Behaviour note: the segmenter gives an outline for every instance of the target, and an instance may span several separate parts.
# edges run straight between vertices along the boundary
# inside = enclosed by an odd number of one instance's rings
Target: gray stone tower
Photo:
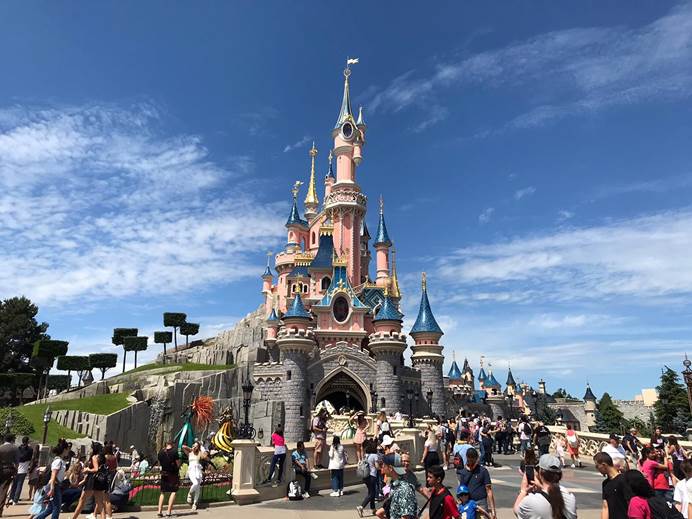
[[[380,401],[376,403],[377,410],[384,410],[389,413],[403,410],[402,394],[400,376],[403,368],[401,360],[406,347],[406,335],[401,333],[403,315],[399,311],[387,292],[385,292],[385,300],[373,321],[374,331],[369,338],[370,349],[375,358],[377,367],[376,382],[376,388]]]
[[[445,394],[442,369],[444,360],[442,353],[443,347],[438,343],[443,333],[435,319],[429,304],[427,292],[426,274],[422,273],[422,296],[418,315],[410,333],[416,344],[412,347],[413,353],[411,358],[414,369],[421,371],[421,389],[423,398],[427,400],[428,394],[432,391],[432,401],[428,403],[432,414],[445,415]]]
[[[585,394],[583,398],[584,402],[584,409],[586,417],[585,423],[586,427],[586,431],[588,432],[590,427],[594,426],[596,422],[595,415],[597,408],[597,401],[596,397],[592,391],[588,382]]]
[[[304,440],[307,432],[307,419],[310,415],[309,402],[307,368],[308,356],[315,346],[314,333],[308,326],[312,321],[311,315],[304,307],[300,296],[297,292],[283,318],[284,325],[278,334],[276,342],[281,354],[284,373],[283,390],[285,417],[284,430],[286,439],[291,442]]]

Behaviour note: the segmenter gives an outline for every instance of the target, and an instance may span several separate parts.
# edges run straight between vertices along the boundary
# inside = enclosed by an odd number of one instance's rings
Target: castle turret
[[[369,241],[371,237],[364,218],[361,223],[360,238],[361,236],[361,283],[365,283],[369,278],[369,267],[371,259],[371,255],[369,247]]]
[[[444,358],[442,354],[443,347],[438,343],[443,333],[435,319],[428,301],[426,275],[422,273],[422,293],[418,316],[410,333],[414,340],[412,360],[413,367],[421,372],[421,391],[425,396],[432,390],[432,401],[430,406],[432,414],[443,415],[445,410],[445,398],[442,368]]]
[[[263,284],[262,285],[262,292],[265,296],[265,305],[268,312],[272,307],[273,300],[272,299],[272,290],[273,274],[270,267],[270,259],[273,253],[269,252],[267,255],[267,264],[264,272],[262,275]]]
[[[542,379],[540,379],[538,383],[538,392],[545,395],[546,393],[546,384],[544,380]]]
[[[389,284],[389,249],[393,245],[389,237],[384,217],[384,202],[382,197],[380,197],[380,206],[378,226],[375,238],[374,246],[376,250],[376,282],[377,286],[383,287]]]
[[[297,205],[297,196],[302,182],[296,181],[292,190],[293,199],[290,213],[286,223],[287,233],[287,239],[286,252],[297,252],[306,248],[307,243],[308,223],[300,217]]]
[[[280,323],[278,317],[274,308],[272,308],[267,320],[266,334],[264,342],[270,357],[273,362],[277,362],[279,359],[278,349],[275,347]]]
[[[325,176],[325,203],[331,192],[332,187],[336,180],[334,175],[332,163],[333,157],[331,149],[328,156],[328,161],[329,165],[327,174]]]
[[[313,140],[312,148],[308,151],[311,158],[311,166],[310,177],[306,197],[304,201],[305,211],[305,216],[309,222],[316,216],[319,204],[319,200],[317,195],[315,177],[315,158],[318,153]]]
[[[314,333],[312,329],[307,327],[313,322],[312,316],[303,304],[300,294],[296,293],[283,317],[283,325],[278,334],[276,343],[280,351],[284,373],[284,378],[282,387],[284,399],[285,422],[284,427],[286,440],[294,442],[304,440],[307,429],[307,420],[309,416],[309,404],[307,368],[308,356],[315,346]]]
[[[376,381],[377,394],[380,398],[378,408],[387,412],[394,412],[402,410],[401,392],[401,383],[402,355],[406,348],[406,336],[401,331],[403,316],[387,293],[385,293],[385,299],[373,321],[375,331],[369,337],[369,347],[375,358],[377,368]]]
[[[516,383],[512,373],[511,368],[508,368],[508,374],[506,384],[506,388],[505,393],[508,395],[512,395],[513,397],[516,393]]]

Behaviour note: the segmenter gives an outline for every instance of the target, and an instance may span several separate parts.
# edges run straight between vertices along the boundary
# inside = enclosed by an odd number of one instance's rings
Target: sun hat
[[[384,435],[381,442],[381,445],[387,447],[385,446],[390,446],[394,443],[394,439],[390,436],[388,435]]]

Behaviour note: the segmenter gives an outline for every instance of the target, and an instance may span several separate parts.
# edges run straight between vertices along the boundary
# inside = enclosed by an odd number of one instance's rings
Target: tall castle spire
[[[353,60],[348,59],[346,68],[343,73],[344,75],[344,87],[342,101],[340,111],[334,128],[339,128],[342,124],[348,120],[350,120],[355,123],[352,111],[350,98],[349,77],[351,73],[350,65]],[[357,63],[357,58],[354,62]]]
[[[399,299],[401,298],[401,293],[398,281],[397,273],[396,268],[396,251],[393,247],[391,251],[392,257],[392,271],[390,279],[390,286],[391,284],[390,293],[391,297]]]
[[[310,221],[317,213],[317,208],[319,204],[319,200],[317,195],[315,179],[315,159],[318,153],[318,151],[313,140],[312,148],[308,151],[311,158],[311,164],[310,177],[306,197],[304,201],[305,209],[305,217]]]
[[[411,330],[411,335],[418,333],[433,333],[441,335],[444,334],[436,321],[431,309],[427,293],[427,283],[425,271],[422,275],[422,293],[418,316]]]

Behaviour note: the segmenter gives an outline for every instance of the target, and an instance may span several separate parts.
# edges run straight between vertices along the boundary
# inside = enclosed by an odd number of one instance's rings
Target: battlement
[[[388,332],[381,331],[370,334],[369,339],[371,343],[379,341],[393,341],[406,342],[407,334],[399,332],[392,331]]]
[[[309,339],[314,340],[315,335],[313,328],[303,329],[298,329],[282,327],[278,333],[278,339],[289,339],[293,337],[300,339]]]

